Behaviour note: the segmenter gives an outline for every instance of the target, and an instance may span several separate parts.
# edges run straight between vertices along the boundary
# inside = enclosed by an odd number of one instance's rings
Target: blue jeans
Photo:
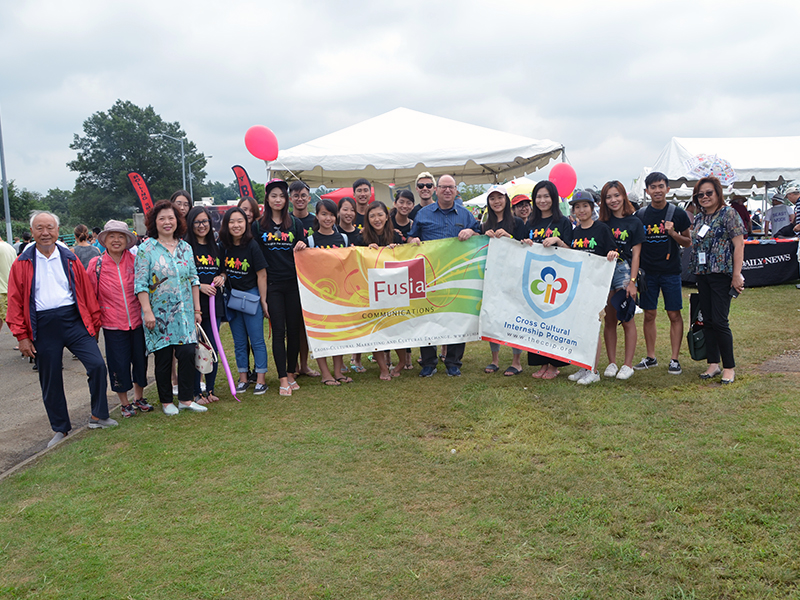
[[[228,310],[229,324],[234,342],[237,369],[239,373],[246,373],[248,369],[248,361],[247,340],[249,340],[253,355],[256,373],[266,373],[268,369],[268,362],[267,351],[264,338],[263,311],[259,303],[255,315],[249,315],[242,312],[232,310]],[[245,291],[259,296],[258,287]]]

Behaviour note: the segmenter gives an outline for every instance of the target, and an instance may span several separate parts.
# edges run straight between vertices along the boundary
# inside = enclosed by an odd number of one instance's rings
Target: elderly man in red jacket
[[[13,265],[9,274],[7,324],[19,343],[19,348],[23,355],[38,358],[38,372],[45,407],[55,435],[48,444],[48,448],[60,441],[72,430],[63,386],[62,365],[63,348],[67,347],[83,364],[86,369],[91,397],[91,413],[88,428],[106,428],[116,426],[117,422],[109,417],[106,390],[107,370],[95,339],[100,326],[100,310],[86,273],[76,256],[64,246],[57,245],[59,221],[55,214],[44,211],[34,211],[31,215],[30,225],[35,244],[28,245]]]

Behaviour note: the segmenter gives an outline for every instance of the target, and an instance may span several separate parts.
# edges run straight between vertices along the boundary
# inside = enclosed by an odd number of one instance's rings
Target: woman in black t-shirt
[[[618,368],[616,362],[617,330],[617,312],[610,300],[619,290],[625,290],[628,298],[634,301],[637,294],[636,280],[639,268],[641,248],[645,238],[644,228],[641,220],[635,216],[635,209],[629,200],[624,186],[618,181],[610,181],[602,187],[599,219],[610,227],[620,259],[617,263],[605,311],[603,337],[609,364],[604,373],[605,377],[614,377],[624,381],[634,374],[632,366],[637,340],[637,330],[633,319],[621,323],[624,334],[624,361],[622,366]]]
[[[297,371],[300,346],[300,337],[303,331],[302,312],[293,251],[297,243],[305,243],[303,224],[289,213],[288,186],[283,180],[273,179],[266,186],[265,207],[260,221],[254,222],[253,227],[267,265],[267,299],[273,332],[272,339],[273,357],[280,383],[279,393],[283,396],[291,396],[292,392],[301,389],[293,378]]]
[[[336,230],[338,207],[332,200],[322,199],[315,207],[316,218],[313,227],[314,231],[308,238],[308,246],[300,241],[295,248],[298,252],[304,250],[308,247],[312,248],[327,249],[351,246],[348,235]],[[352,383],[352,378],[342,374],[347,372],[343,362],[343,355],[333,356],[334,371],[339,377],[334,377],[329,369],[326,358],[316,358],[321,375],[321,383],[331,386],[337,386],[343,383]]]
[[[572,226],[568,218],[561,213],[559,205],[559,197],[557,189],[551,181],[541,181],[535,185],[531,194],[533,202],[532,211],[527,222],[514,234],[514,239],[519,239],[531,247],[535,242],[547,247],[555,246],[565,248],[569,248],[572,241]],[[528,366],[540,366],[540,369],[532,374],[533,378],[554,379],[559,373],[559,367],[565,366],[567,362],[559,361],[539,354],[528,352]]]
[[[391,218],[392,224],[395,230],[400,236],[402,243],[406,243],[408,234],[414,221],[409,216],[415,205],[414,194],[409,190],[400,190],[396,193],[393,207],[389,213]]]
[[[266,261],[248,226],[246,213],[240,208],[235,207],[228,210],[224,216],[220,230],[220,259],[228,288],[246,293],[257,300],[255,314],[250,314],[237,310],[228,310],[228,318],[235,347],[235,352],[239,381],[236,388],[238,392],[244,392],[248,387],[248,358],[247,343],[248,339],[253,354],[256,379],[254,394],[259,395],[266,393],[265,374],[268,368],[267,353],[264,337],[263,319],[269,318],[266,296],[267,286]]]
[[[352,239],[359,233],[354,224],[356,214],[356,205],[354,199],[350,197],[343,197],[338,203],[338,209],[337,226],[338,230],[344,233]]]
[[[215,321],[218,330],[224,313],[224,301],[221,294],[217,295],[217,291],[225,286],[225,277],[221,271],[218,246],[214,238],[211,215],[204,206],[192,207],[187,216],[187,231],[185,238],[192,248],[200,286],[200,302],[202,314],[201,325],[215,351],[218,351],[212,328],[212,317]],[[214,393],[218,363],[214,363],[211,372],[205,375],[206,392],[202,393],[200,384],[203,374],[196,370],[194,387],[195,401],[199,404],[206,404],[220,400]],[[210,315],[209,296],[215,296],[215,315]]]
[[[388,210],[381,201],[373,201],[365,213],[363,230],[354,243],[359,246],[365,246],[376,250],[382,247],[393,248],[402,242],[400,235],[393,227]],[[374,353],[374,357],[380,368],[380,379],[387,381],[400,376],[407,360],[407,349],[396,349],[398,363],[389,371],[390,352],[379,350]]]

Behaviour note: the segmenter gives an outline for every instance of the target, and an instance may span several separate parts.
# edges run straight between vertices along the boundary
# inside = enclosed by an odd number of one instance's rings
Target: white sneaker
[[[588,385],[597,382],[601,380],[598,370],[587,371],[587,372],[582,378],[577,381],[578,384],[583,385]]]
[[[616,376],[618,372],[618,368],[616,364],[614,363],[610,363],[607,367],[604,372],[604,376],[607,377],[612,378]]]
[[[589,371],[585,368],[580,368],[578,371],[568,376],[568,380],[576,382],[578,381],[586,375]]]
[[[616,379],[621,380],[626,380],[630,378],[634,373],[634,369],[624,364],[619,370],[616,376]]]
[[[178,406],[179,410],[188,410],[194,412],[207,412],[208,408],[193,401],[187,405],[179,402]]]
[[[179,412],[178,408],[174,404],[171,403],[167,404],[163,404],[162,407],[164,414],[168,416],[173,416],[178,414]]]

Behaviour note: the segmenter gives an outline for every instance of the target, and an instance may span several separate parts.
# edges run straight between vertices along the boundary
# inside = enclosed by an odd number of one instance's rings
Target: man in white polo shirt
[[[107,398],[107,370],[95,338],[100,328],[100,310],[86,273],[76,256],[64,246],[57,245],[59,221],[55,214],[44,211],[32,211],[30,225],[35,243],[28,245],[11,268],[8,286],[8,312],[6,322],[19,343],[19,350],[25,356],[38,358],[38,372],[43,399],[50,423],[55,435],[48,444],[48,448],[60,441],[72,430],[63,385],[62,365],[63,349],[68,348],[83,364],[86,370],[91,398],[91,414],[88,425],[92,429],[113,427],[119,423],[109,417]]]

